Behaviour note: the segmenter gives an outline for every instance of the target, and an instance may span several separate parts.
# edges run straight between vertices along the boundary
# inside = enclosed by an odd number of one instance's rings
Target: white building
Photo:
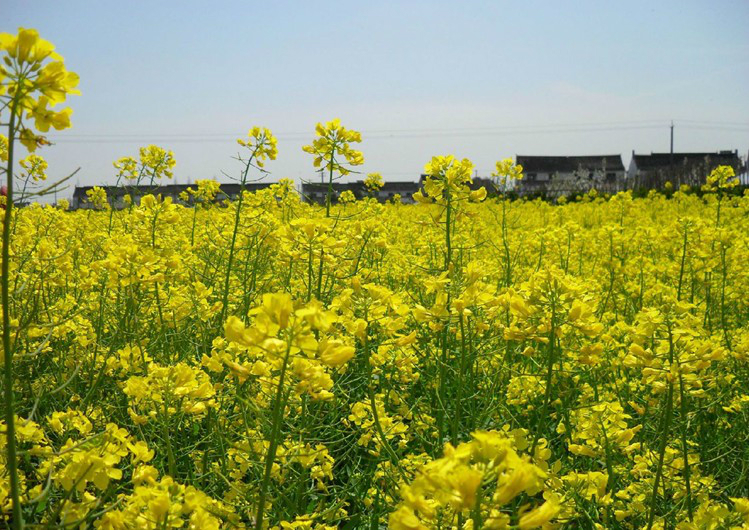
[[[607,193],[613,193],[625,188],[625,169],[620,155],[564,156],[534,156],[516,155],[516,163],[523,166],[524,178],[518,183],[517,190],[520,195],[539,194],[555,197],[586,192],[592,189]]]

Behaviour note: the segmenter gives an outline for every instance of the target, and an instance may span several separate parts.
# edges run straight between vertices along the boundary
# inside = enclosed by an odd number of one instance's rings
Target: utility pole
[[[673,159],[674,131],[674,124],[672,119],[670,127],[670,151],[669,166],[670,178],[674,177]]]

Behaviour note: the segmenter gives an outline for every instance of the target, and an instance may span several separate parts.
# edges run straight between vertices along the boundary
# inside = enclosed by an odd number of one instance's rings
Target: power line
[[[717,130],[726,131],[745,132],[749,132],[749,126],[742,127],[734,126],[708,126],[686,125],[682,125],[682,128],[686,129],[699,130]]]
[[[452,136],[469,137],[490,137],[537,134],[570,134],[600,132],[610,132],[632,130],[663,129],[663,126],[642,126],[611,129],[576,129],[533,131],[491,132],[436,133],[432,134],[395,135],[367,136],[366,140],[414,139],[427,138],[447,138]],[[230,143],[232,138],[152,138],[93,139],[50,139],[53,143],[66,144],[117,144],[130,143],[141,144],[145,142],[150,142],[178,144],[183,143],[187,144],[206,143]],[[749,129],[734,128],[696,127],[683,126],[684,129],[720,131],[731,132],[749,132]],[[308,141],[310,138],[279,138],[279,141]]]
[[[410,139],[448,137],[457,135],[465,137],[482,137],[533,134],[572,134],[577,133],[656,129],[669,126],[665,123],[655,120],[641,120],[635,121],[533,125],[525,126],[441,128],[403,129],[375,129],[362,131],[365,140]],[[87,133],[76,133],[49,137],[57,143],[82,144],[139,143],[144,141],[176,143],[222,143],[235,139],[238,135],[227,133],[106,133],[101,134]],[[749,132],[749,125],[738,122],[715,122],[692,120],[678,120],[690,124],[682,126],[687,129],[732,131],[737,132]],[[313,137],[311,133],[280,133],[276,136],[281,141],[306,141]]]
[[[713,120],[691,120],[685,119],[683,120],[677,120],[678,122],[689,123],[701,124],[722,125],[730,126],[734,125],[738,126],[749,127],[749,121],[741,122],[711,121]]]

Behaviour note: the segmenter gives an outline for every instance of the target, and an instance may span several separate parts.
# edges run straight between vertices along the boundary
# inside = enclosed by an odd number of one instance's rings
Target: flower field
[[[231,270],[226,269],[237,204],[189,209],[150,198],[128,211],[75,211],[39,207],[20,210],[14,228],[12,272],[17,418],[22,494],[28,519],[73,523],[82,520],[106,528],[179,526],[186,518],[194,528],[252,525],[262,498],[267,523],[289,528],[379,527],[389,521],[392,528],[533,527],[552,520],[577,526],[641,527],[653,513],[658,524],[679,522],[683,528],[716,528],[741,522],[749,486],[749,344],[748,199],[723,200],[720,223],[715,222],[719,199],[682,195],[633,200],[626,195],[556,206],[540,202],[459,202],[448,233],[444,205],[383,205],[367,200],[332,208],[331,217],[281,186],[245,197]],[[7,476],[2,484],[3,508],[8,509]]]
[[[731,193],[736,181],[728,167],[708,175],[703,195],[683,190],[633,199],[631,191],[604,198],[591,193],[573,202],[512,201],[469,188],[473,165],[447,155],[427,161],[425,185],[413,204],[348,198],[321,206],[304,203],[287,180],[230,202],[216,202],[217,183],[203,180],[189,193],[190,208],[150,194],[120,210],[110,208],[103,188],[90,193],[91,209],[69,211],[65,204],[4,209],[4,396],[0,443],[0,527],[136,529],[143,528],[415,529],[646,528],[712,529],[749,528],[749,197]],[[314,141],[305,149],[330,183],[364,161],[351,146],[362,138],[336,121],[318,125]],[[152,183],[170,176],[174,155],[154,146],[114,164],[122,183]],[[255,128],[241,141],[240,182],[259,176],[277,156],[276,141],[268,129]],[[1,153],[12,169],[14,139],[34,150],[40,142],[31,129],[13,129]],[[25,183],[42,182],[47,164],[30,154],[21,171]],[[497,163],[497,181],[522,178],[522,169],[508,161]],[[1,95],[16,103],[2,111],[3,123],[24,101],[17,86]],[[22,43],[3,39],[6,52],[18,62]],[[41,123],[54,118],[35,107],[29,113]],[[373,189],[382,184],[376,174],[367,180]]]

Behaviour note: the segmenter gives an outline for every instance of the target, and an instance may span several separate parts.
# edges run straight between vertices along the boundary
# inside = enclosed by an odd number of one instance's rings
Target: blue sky
[[[668,123],[674,119],[676,151],[749,150],[749,3],[745,1],[463,1],[325,1],[217,2],[175,1],[2,1],[0,31],[13,32],[20,26],[37,28],[65,56],[67,67],[80,75],[82,96],[69,99],[73,111],[73,128],[54,135],[56,144],[42,151],[56,177],[80,167],[78,184],[113,182],[115,158],[136,154],[139,146],[154,143],[175,151],[177,182],[237,174],[236,139],[254,125],[267,126],[279,136],[279,160],[268,165],[272,178],[314,179],[311,157],[300,149],[312,139],[315,123],[339,117],[345,126],[363,131],[364,172],[379,171],[388,180],[414,180],[433,154],[451,154],[472,159],[480,176],[490,173],[495,160],[514,155],[623,153],[626,164],[632,152],[668,151]]]

